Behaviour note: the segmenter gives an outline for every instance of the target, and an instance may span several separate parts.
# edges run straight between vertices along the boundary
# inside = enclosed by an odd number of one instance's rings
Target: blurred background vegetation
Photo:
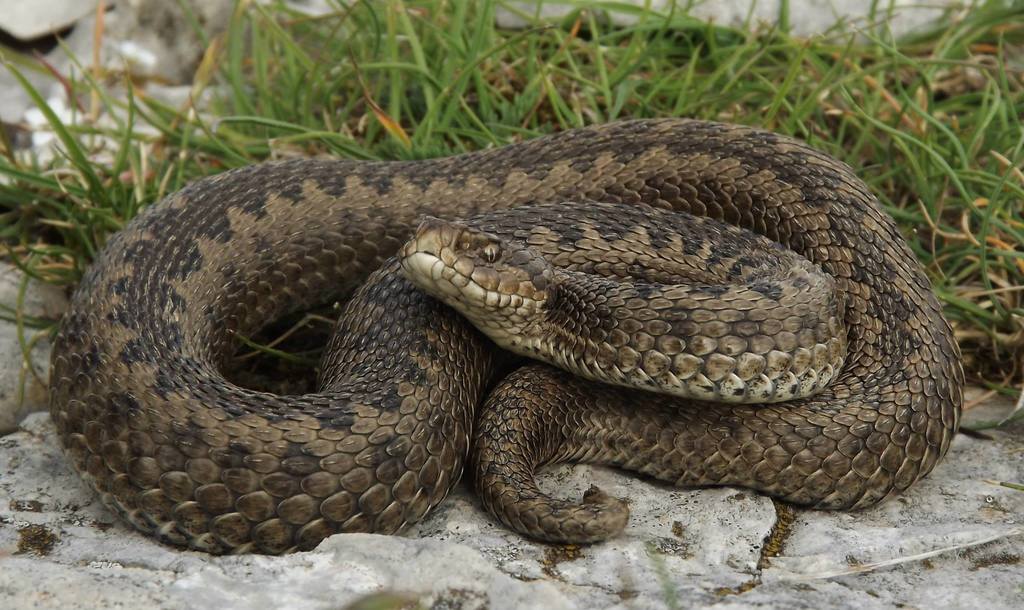
[[[108,237],[143,208],[197,177],[272,158],[325,155],[362,159],[415,159],[495,147],[553,131],[625,118],[679,116],[749,124],[793,135],[849,163],[880,197],[924,265],[956,331],[971,382],[1016,397],[1024,377],[1024,11],[1019,3],[987,2],[954,14],[933,30],[894,41],[881,18],[854,31],[841,25],[821,36],[802,38],[788,34],[786,25],[731,28],[706,24],[678,11],[664,13],[610,3],[593,3],[553,22],[534,21],[519,31],[495,27],[495,3],[464,0],[357,2],[315,18],[280,6],[239,2],[227,31],[213,35],[196,29],[207,48],[184,102],[172,104],[150,94],[146,84],[126,71],[86,68],[52,76],[65,84],[71,117],[61,117],[23,75],[48,68],[33,57],[5,52],[5,66],[30,92],[56,136],[56,155],[33,155],[17,148],[7,130],[0,139],[0,240],[4,256],[35,278],[72,288]],[[0,313],[47,332],[54,321],[26,319],[8,308]],[[611,27],[602,7],[632,16],[631,25]]]

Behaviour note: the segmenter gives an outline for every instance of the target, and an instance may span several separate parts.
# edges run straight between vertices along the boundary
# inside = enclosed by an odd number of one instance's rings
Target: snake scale
[[[666,119],[629,121],[573,130],[505,147],[438,159],[394,162],[303,159],[248,166],[195,182],[143,212],[112,238],[78,287],[53,347],[50,409],[69,460],[108,505],[136,528],[163,541],[212,553],[308,550],[333,532],[394,532],[420,519],[443,499],[468,465],[483,503],[505,524],[540,540],[579,542],[601,540],[623,529],[628,510],[623,502],[592,489],[580,503],[548,497],[532,481],[539,464],[577,459],[617,465],[683,485],[741,485],[805,506],[836,509],[864,508],[907,488],[936,466],[958,428],[964,379],[958,347],[920,266],[890,219],[849,167],[793,139],[752,128],[702,121]],[[602,384],[536,363],[509,371],[518,363],[452,309],[412,285],[395,256],[427,215],[450,220],[482,218],[480,229],[501,239],[538,241],[564,253],[563,272],[594,271],[594,281],[619,282],[602,304],[552,307],[547,318],[622,349],[582,347],[583,363],[605,361],[621,372],[652,366],[645,378],[682,381],[733,380],[717,388],[756,396],[770,386],[784,389],[764,404],[718,404]],[[638,304],[651,288],[625,286],[618,274],[636,272],[650,284],[673,284],[672,257],[644,258],[649,250],[692,249],[691,255],[709,257],[704,272],[726,276],[751,265],[719,235],[738,231],[698,228],[683,240],[659,222],[637,230],[635,213],[653,217],[666,209],[687,213],[754,232],[803,257],[832,284],[821,311],[837,311],[840,324],[824,322],[845,344],[828,387],[795,387],[786,370],[771,384],[751,382],[772,368],[768,356],[788,345],[794,352],[775,361],[823,366],[838,346],[827,338],[819,348],[814,316],[803,310],[801,326],[763,325],[765,311],[698,319],[694,307],[679,305],[697,326],[679,325],[681,336],[661,338],[651,306]],[[322,363],[321,387],[314,395],[275,395],[230,384],[219,371],[236,348],[235,334],[249,334],[284,314],[336,299],[350,294]],[[638,315],[614,328],[571,319],[617,300]],[[632,231],[636,247],[616,264],[573,257],[573,249],[608,254],[608,242]],[[589,230],[558,219],[600,205],[621,205],[632,213],[592,215]],[[684,342],[707,357],[666,364]],[[754,274],[755,290],[778,300],[781,287]],[[563,306],[572,291],[551,288]],[[730,352],[740,334],[747,353]],[[510,262],[534,265],[527,254]]]

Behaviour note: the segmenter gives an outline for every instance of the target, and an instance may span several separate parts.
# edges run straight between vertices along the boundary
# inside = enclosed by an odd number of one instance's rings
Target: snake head
[[[455,309],[500,345],[510,347],[523,341],[532,325],[540,318],[551,287],[552,269],[548,262],[532,250],[466,224],[427,217],[421,223],[413,236],[400,252],[401,265],[407,277],[419,288]]]

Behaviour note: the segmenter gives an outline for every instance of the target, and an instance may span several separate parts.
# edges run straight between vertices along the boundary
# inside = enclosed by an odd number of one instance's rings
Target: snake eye
[[[483,249],[481,254],[485,262],[490,263],[496,262],[500,256],[500,249],[498,245],[493,243],[488,243]]]

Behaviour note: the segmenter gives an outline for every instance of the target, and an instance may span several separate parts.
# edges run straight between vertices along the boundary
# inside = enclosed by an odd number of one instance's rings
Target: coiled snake
[[[296,160],[245,167],[196,182],[145,211],[112,238],[80,284],[53,348],[50,409],[69,458],[105,502],[138,529],[171,543],[211,552],[280,552],[311,548],[333,532],[396,532],[440,502],[459,478],[472,445],[473,480],[486,506],[508,525],[539,539],[581,542],[604,539],[624,527],[625,504],[594,489],[581,504],[547,497],[532,482],[536,466],[563,459],[611,463],[684,485],[743,485],[801,505],[837,509],[869,506],[912,485],[943,457],[959,424],[963,379],[958,348],[923,272],[889,217],[850,168],[795,140],[760,130],[709,122],[666,119],[631,121],[575,130],[501,148],[435,160],[400,162]],[[609,386],[541,365],[521,367],[499,381],[513,360],[451,309],[413,286],[393,256],[406,241],[406,273],[432,269],[422,254],[447,230],[458,252],[461,227],[428,220],[410,241],[423,216],[472,220],[483,239],[536,247],[502,258],[486,245],[472,256],[514,268],[436,274],[465,287],[470,276],[486,287],[557,296],[529,313],[562,334],[554,360],[592,377],[609,365],[618,383],[670,385],[695,398],[740,398],[766,404],[718,404]],[[283,396],[237,387],[218,372],[235,347],[234,339],[284,314],[346,295],[364,280],[344,309],[322,365],[321,391],[312,395]],[[630,204],[687,212],[758,233],[811,261],[807,263],[745,231]],[[599,290],[575,290],[530,253],[539,251],[581,283],[599,282]],[[702,294],[675,286],[689,263]],[[761,305],[773,301],[793,309],[777,317]],[[494,296],[491,302],[521,308],[526,300]],[[541,280],[529,285],[516,266]],[[622,275],[639,275],[634,287]],[[526,354],[540,343],[518,346]]]

